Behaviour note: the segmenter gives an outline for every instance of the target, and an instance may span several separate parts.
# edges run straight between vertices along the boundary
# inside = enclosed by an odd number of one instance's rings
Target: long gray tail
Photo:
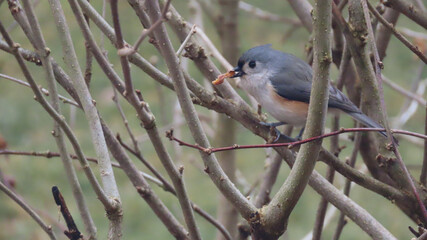
[[[384,127],[366,115],[361,112],[347,112],[351,117],[360,123],[370,128],[384,128]],[[387,135],[385,131],[381,132],[378,132],[381,134],[386,137],[387,137]]]

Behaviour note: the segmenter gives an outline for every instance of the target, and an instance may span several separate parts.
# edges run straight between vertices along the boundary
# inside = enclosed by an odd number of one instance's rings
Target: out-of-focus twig
[[[0,181],[0,191],[4,192],[7,195],[14,201],[25,211],[31,216],[49,237],[50,239],[55,240],[56,238],[51,226],[48,226],[32,208],[23,200],[19,197],[12,191],[8,188]]]
[[[89,236],[89,239],[96,239],[96,227],[89,211],[89,209],[78,179],[75,169],[70,158],[69,158],[63,131],[61,130],[59,122],[54,121],[54,136],[56,144],[58,147],[67,177],[73,191],[73,194],[77,204],[81,216],[85,224],[86,230]],[[49,90],[51,94],[51,100],[52,106],[57,113],[61,115],[61,109],[59,101],[57,85],[54,73],[52,59],[50,56],[50,50],[46,45],[39,22],[35,14],[32,4],[27,0],[23,0],[24,7],[28,20],[33,32],[33,43],[42,60],[42,66],[45,71],[45,75],[48,83]],[[55,17],[57,17],[61,10],[61,6],[56,4],[57,2],[51,2],[50,4],[56,12]]]
[[[395,27],[382,17],[380,13],[368,2],[368,5],[369,9],[381,23],[391,31],[396,37],[398,39],[407,47],[420,58],[423,62],[427,64],[427,57],[419,50],[417,46],[415,46],[400,33],[395,29]]]
[[[79,158],[81,164],[84,168],[86,174],[95,192],[100,200],[106,207],[111,205],[110,199],[108,199],[98,182],[95,176],[92,171],[88,166],[88,163],[78,142],[77,139],[65,120],[58,114],[46,100],[43,96],[37,85],[25,64],[23,59],[18,50],[19,46],[18,44],[14,43],[8,34],[5,30],[1,22],[0,23],[0,31],[11,49],[22,70],[32,89],[35,94],[37,99],[45,109],[51,116],[54,119],[59,123],[72,144],[75,151]]]
[[[376,30],[376,42],[380,59],[383,60],[386,55],[386,51],[390,41],[392,32],[391,30],[386,27],[388,26],[383,25],[379,25]],[[391,8],[387,8],[382,16],[387,21],[394,26],[396,25],[400,13]]]
[[[118,55],[121,56],[126,56],[132,54],[137,51],[139,47],[142,42],[148,35],[152,33],[154,29],[158,27],[161,23],[167,19],[166,16],[171,0],[168,0],[163,9],[161,13],[161,18],[160,18],[151,25],[149,29],[144,29],[132,48],[127,48],[129,47],[124,46],[118,50]]]
[[[159,28],[154,29],[153,33],[158,41],[160,42],[159,47],[169,69],[179,101],[189,128],[195,140],[200,146],[209,147],[209,142],[203,130],[199,119],[198,118],[187,87],[176,56],[164,26],[161,25]],[[251,215],[255,213],[256,209],[240,192],[228,178],[221,169],[215,156],[200,152],[203,160],[207,168],[207,172],[215,184],[228,199],[230,199],[233,204],[244,218],[249,219]],[[160,18],[159,13],[159,7],[157,1],[146,1],[149,16],[152,21],[155,21]]]
[[[196,240],[201,239],[199,231],[195,220],[193,211],[182,177],[182,170],[180,171],[176,168],[170,157],[166,156],[168,155],[164,148],[162,155],[159,154],[163,165],[172,181],[176,192],[176,195],[179,201],[190,236],[190,238]],[[141,91],[135,92],[132,82],[129,62],[126,56],[120,56],[120,60],[125,81],[125,86],[126,90],[123,94],[138,111],[138,108],[148,109],[147,105],[140,102],[143,102]],[[114,29],[116,34],[117,40],[116,44],[118,49],[122,49],[126,46],[123,38],[118,10],[118,0],[111,0],[111,7]],[[161,16],[150,28],[155,32],[156,27],[160,27],[163,20],[169,7],[170,0],[168,0],[161,14]],[[144,125],[149,132],[150,127],[156,132],[154,121],[150,119],[150,124],[154,126],[151,127],[144,122]],[[154,141],[151,142],[156,145]],[[137,49],[137,43],[135,49]]]
[[[423,33],[424,32],[419,32],[406,28],[402,27],[398,27],[397,30],[399,30],[402,34],[407,36],[407,37],[423,39],[423,40],[427,40],[427,34]]]
[[[243,10],[256,17],[263,20],[276,22],[280,22],[293,25],[296,26],[300,26],[303,24],[299,20],[287,17],[274,14],[266,11],[260,8],[254,6],[248,3],[241,1],[239,1],[239,9]]]
[[[422,168],[421,167],[420,182],[425,186],[426,186],[427,176],[427,139],[425,139],[424,142],[424,152]],[[427,134],[427,105],[425,108],[425,116],[426,114],[425,120],[425,124],[424,122],[425,128],[425,134]]]
[[[311,33],[313,30],[313,26],[311,14],[313,8],[310,3],[306,0],[288,0],[289,3],[301,21],[304,27]]]
[[[427,15],[424,9],[418,8],[411,2],[413,1],[395,0],[386,0],[388,1],[383,1],[383,2],[385,6],[390,7],[402,13],[415,22],[426,29],[427,29]]]
[[[419,95],[410,91],[407,90],[395,83],[383,75],[382,74],[383,81],[385,84],[389,86],[396,91],[401,94],[408,98],[417,102],[423,106],[426,106],[426,100]]]
[[[11,81],[27,87],[31,88],[30,84],[24,81],[7,75],[0,73],[0,77]],[[72,100],[61,95],[58,95],[59,99],[64,103],[67,103],[73,105],[77,107],[80,107],[79,104]],[[49,96],[49,91],[46,89],[41,87],[40,89],[43,93],[45,96]]]
[[[380,100],[384,124],[387,134],[388,138],[392,145],[391,149],[394,153],[400,166],[404,173],[410,185],[410,187],[418,203],[423,217],[425,222],[427,222],[427,211],[422,200],[421,199],[410,174],[403,161],[401,156],[396,142],[393,137],[390,129],[386,112],[386,105],[385,105],[383,88],[381,72],[382,67],[382,63],[380,59],[376,45],[369,14],[369,8],[371,12],[375,11],[377,14],[373,13],[378,17],[378,12],[371,6],[367,0],[363,0],[361,3],[365,20],[367,24],[367,29],[369,37],[369,42],[370,42],[374,57],[375,74],[378,82],[378,89],[380,97]],[[427,63],[427,58],[423,61]]]

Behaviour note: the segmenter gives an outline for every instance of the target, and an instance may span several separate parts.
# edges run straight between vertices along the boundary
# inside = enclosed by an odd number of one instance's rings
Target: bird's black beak
[[[235,72],[233,76],[229,77],[232,78],[240,77],[245,74],[245,72],[243,72],[241,68],[239,66],[237,67],[236,67],[232,70]]]

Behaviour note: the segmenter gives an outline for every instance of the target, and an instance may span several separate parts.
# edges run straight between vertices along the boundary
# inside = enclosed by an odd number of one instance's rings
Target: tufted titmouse
[[[233,69],[234,75],[228,76],[232,78],[241,77],[241,88],[253,96],[264,109],[280,122],[276,123],[263,123],[264,125],[275,127],[284,124],[288,124],[296,126],[305,126],[308,112],[308,106],[312,84],[312,68],[304,61],[290,54],[285,53],[272,49],[270,45],[262,45],[253,48],[247,51],[240,57],[237,67]],[[338,89],[330,85],[328,107],[329,110],[338,109],[348,114],[357,121],[368,127],[379,128],[383,128],[380,124],[370,118],[366,115],[355,105]],[[302,131],[301,130],[299,137],[301,137]],[[382,131],[381,134],[386,135]]]

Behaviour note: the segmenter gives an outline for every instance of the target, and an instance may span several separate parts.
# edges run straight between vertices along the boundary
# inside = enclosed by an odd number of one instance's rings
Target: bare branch
[[[158,28],[154,29],[154,35],[159,43],[159,47],[169,69],[180,104],[189,127],[194,139],[200,146],[209,147],[209,142],[202,128],[194,107],[190,98],[189,91],[186,85],[185,80],[179,67],[178,60],[163,25]],[[221,191],[238,210],[244,218],[249,219],[256,210],[256,209],[238,190],[221,169],[215,156],[200,152],[207,169],[206,171],[217,186]],[[157,2],[147,1],[146,4],[151,21],[155,21],[160,18],[159,13],[159,7]]]
[[[423,62],[427,64],[427,56],[426,56],[419,50],[417,46],[415,46],[411,43],[400,33],[394,28],[393,24],[390,23],[381,16],[372,5],[368,2],[368,5],[369,9],[382,24],[386,27],[406,46],[420,58]],[[426,18],[426,25],[427,23],[427,17]],[[425,16],[427,16],[427,15],[426,13]]]
[[[70,184],[79,209],[80,214],[85,224],[89,239],[96,239],[96,228],[81,188],[73,165],[71,159],[69,158],[63,133],[58,122],[54,122],[54,136],[63,162],[67,177]],[[33,34],[33,44],[41,57],[43,67],[45,71],[46,78],[48,82],[49,90],[51,92],[52,106],[57,113],[61,115],[61,111],[59,103],[58,92],[51,59],[50,54],[50,50],[46,45],[39,23],[35,15],[34,10],[31,4],[28,0],[23,0],[24,6]],[[58,6],[55,6],[56,12]]]
[[[427,139],[425,139],[424,142],[424,151],[423,162],[420,177],[420,182],[425,186],[426,186],[427,176]],[[425,121],[424,126],[425,124],[425,134],[427,134],[427,105],[425,108],[425,115],[426,113]]]
[[[94,190],[98,197],[105,207],[111,206],[111,203],[100,186],[97,180],[89,166],[87,161],[79,144],[76,138],[71,129],[68,125],[64,118],[57,113],[50,104],[46,101],[33,78],[25,64],[23,59],[18,50],[19,45],[13,42],[4,28],[0,21],[0,31],[6,41],[11,49],[19,65],[31,87],[37,99],[43,107],[49,114],[52,118],[58,122],[66,135],[69,139],[75,151],[79,158],[80,163],[82,166]]]
[[[327,105],[329,80],[329,66],[332,61],[330,41],[331,25],[331,0],[319,0],[315,2],[315,7],[313,20],[314,42],[314,72],[306,127],[303,137],[310,137],[318,136],[323,134],[327,109]],[[289,216],[305,188],[308,182],[315,165],[321,146],[322,141],[315,141],[304,145],[300,149],[297,156],[296,162],[285,182],[271,201],[269,205],[263,208],[264,231],[269,235],[272,234],[277,236],[277,233],[282,234],[285,229]]]
[[[376,36],[376,42],[378,49],[378,53],[380,57],[381,61],[386,55],[386,50],[388,46],[389,42],[391,38],[392,31],[388,29],[385,25],[380,25],[377,27]],[[398,18],[400,13],[390,8],[387,8],[383,14],[384,20],[388,21],[391,25],[396,25]]]
[[[398,148],[397,144],[392,136],[387,117],[386,108],[384,96],[381,73],[382,63],[380,60],[379,54],[376,45],[369,15],[368,5],[368,1],[364,0],[362,3],[363,12],[367,26],[370,41],[372,50],[374,54],[375,72],[376,77],[378,82],[378,88],[380,96],[381,107],[384,121],[384,125],[388,136],[389,141],[392,143],[392,149],[402,170],[403,170],[408,182],[410,183],[410,187],[418,203],[425,222],[427,222],[427,211],[422,200],[421,199],[410,174],[406,166],[403,161]],[[427,63],[427,57],[425,62]],[[371,10],[372,12],[372,5]]]
[[[0,191],[4,192],[7,195],[14,201],[25,211],[31,216],[49,237],[50,239],[55,240],[56,238],[51,226],[48,226],[32,208],[19,197],[12,191],[9,189],[0,181]],[[2,30],[6,31],[4,28],[2,24],[0,24]]]
[[[107,207],[107,216],[110,221],[109,232],[108,237],[111,239],[120,239],[122,235],[121,221],[122,223],[121,202],[117,185],[111,163],[106,142],[97,109],[87,86],[76,55],[70,33],[63,11],[57,8],[54,12],[57,19],[56,23],[61,41],[64,54],[64,60],[70,72],[71,79],[72,79],[86,116],[90,126],[90,131],[92,139],[99,162],[99,169],[104,190],[110,200],[112,205]],[[76,1],[70,0],[69,3],[78,23],[81,28],[85,27],[88,28],[87,23],[84,18],[82,19],[76,16],[82,15],[81,10],[78,6]],[[60,6],[59,0],[57,5]]]
[[[196,144],[190,144],[183,141],[174,137],[172,130],[167,132],[167,136],[170,140],[178,142],[181,145],[200,150],[208,154],[211,154],[217,152],[234,150],[241,149],[265,148],[274,147],[282,147],[286,146],[290,149],[299,145],[305,144],[310,142],[317,141],[321,139],[334,136],[345,133],[358,132],[380,132],[386,130],[383,128],[340,128],[342,129],[328,133],[327,133],[297,141],[281,143],[256,144],[254,145],[238,145],[236,144],[231,146],[212,148],[213,147],[207,148],[203,147]],[[393,129],[390,131],[394,134],[401,134],[415,137],[423,139],[427,139],[427,135],[403,130]]]
[[[201,239],[199,230],[198,229],[191,206],[190,201],[187,194],[184,183],[182,179],[182,173],[180,173],[173,163],[170,157],[162,157],[162,162],[168,173],[171,178],[175,188],[177,197],[180,203],[188,229],[190,234],[190,238],[196,240]],[[124,95],[130,99],[132,105],[137,106],[138,104],[138,98],[135,93],[132,84],[130,69],[129,63],[126,56],[121,56],[120,59],[121,63],[126,86],[126,92]],[[118,9],[118,4],[117,0],[111,0],[111,8],[113,20],[114,27],[117,38],[117,47],[120,49],[124,47],[124,42],[122,34],[119,20]],[[164,19],[169,6],[170,0],[166,4],[162,12],[161,18],[156,21],[160,23]],[[153,30],[157,27],[155,22],[151,27]],[[168,155],[165,149],[163,149],[164,153],[161,155]],[[153,142],[154,145],[159,145]],[[155,127],[153,131],[156,131]],[[143,99],[139,99],[141,101]]]
[[[310,3],[306,0],[288,0],[289,3],[301,21],[304,27],[311,33],[313,30],[313,25],[312,20],[311,13],[313,10],[313,8]]]
[[[171,0],[168,0],[165,5],[162,11],[161,18],[160,18],[151,25],[149,29],[144,29],[139,37],[131,49],[125,48],[125,46],[121,47],[118,51],[118,55],[121,56],[126,56],[132,54],[137,51],[140,45],[145,38],[152,33],[154,29],[158,27],[162,22],[166,20],[166,14],[168,10]]]
[[[260,19],[268,21],[280,22],[293,25],[296,26],[300,26],[303,24],[299,20],[282,16],[271,13],[264,10],[256,7],[248,3],[241,1],[239,1],[239,8],[247,12],[253,16],[254,16]]]
[[[427,29],[427,13],[422,9],[417,8],[415,5],[407,1],[399,0],[386,0],[388,1],[384,1],[384,5],[388,7],[390,7],[402,13],[426,29]]]
[[[59,190],[58,187],[54,186],[53,188],[52,186],[52,192],[54,199],[56,203],[60,208],[60,210],[67,225],[68,229],[64,231],[64,234],[71,240],[83,240],[84,238],[83,236],[78,229],[76,225],[70,212],[69,211],[67,206],[65,200]]]
[[[427,103],[426,100],[419,95],[410,91],[407,90],[395,83],[383,75],[382,76],[383,82],[399,93],[403,95],[408,98],[417,102],[423,106],[426,106]]]
[[[140,195],[147,203],[153,211],[168,229],[170,233],[178,239],[184,240],[182,239],[188,240],[188,234],[184,227],[181,225],[168,209],[154,192],[135,166],[114,136],[110,129],[104,123],[102,124],[107,143],[111,152],[115,159],[119,162],[121,167],[124,171]]]
[[[22,80],[0,73],[0,77],[11,81],[27,87],[30,88],[31,88],[30,84]],[[61,95],[58,95],[59,99],[64,103],[67,103],[73,105],[77,107],[80,107],[79,104],[72,100]],[[44,88],[40,88],[40,89],[45,96],[49,96],[50,94],[48,90]]]

